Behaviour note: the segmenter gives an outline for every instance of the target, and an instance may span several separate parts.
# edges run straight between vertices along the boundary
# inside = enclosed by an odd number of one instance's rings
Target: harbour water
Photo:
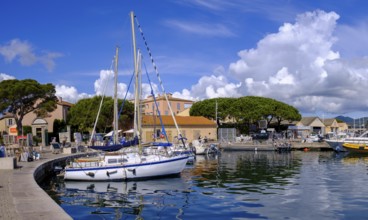
[[[356,155],[337,154],[333,152],[313,152],[293,151],[289,153],[240,151],[224,152],[220,155],[215,157],[198,156],[194,164],[187,167],[180,176],[144,181],[114,182],[67,182],[54,178],[43,187],[55,201],[74,219],[366,219],[368,215],[368,177],[367,173],[368,157]]]

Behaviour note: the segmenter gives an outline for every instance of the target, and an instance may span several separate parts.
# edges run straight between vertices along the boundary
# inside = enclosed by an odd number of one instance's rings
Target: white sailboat
[[[141,56],[136,54],[134,20],[134,14],[132,11],[130,15],[131,19],[134,56],[135,82],[135,87],[134,136],[134,140],[127,145],[127,143],[118,143],[117,120],[117,69],[118,47],[116,51],[115,62],[114,119],[114,130],[113,137],[114,143],[110,146],[93,146],[97,149],[106,151],[96,157],[80,158],[76,159],[68,164],[64,170],[64,180],[93,181],[115,181],[133,179],[144,179],[164,176],[178,174],[184,169],[188,159],[188,155],[184,154],[176,153],[167,150],[164,146],[170,146],[170,143],[163,143],[164,148],[158,147],[159,143],[141,143],[140,118],[141,109],[139,109],[140,95],[140,67],[139,60]],[[132,144],[136,145],[132,147],[126,147]]]

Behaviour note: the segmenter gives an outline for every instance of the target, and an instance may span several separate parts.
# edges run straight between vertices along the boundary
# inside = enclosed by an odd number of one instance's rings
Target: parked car
[[[253,141],[254,140],[268,140],[269,138],[269,134],[266,132],[259,132],[261,133],[256,133],[252,134]]]

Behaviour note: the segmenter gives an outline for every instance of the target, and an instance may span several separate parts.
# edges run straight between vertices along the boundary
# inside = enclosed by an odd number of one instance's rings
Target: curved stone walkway
[[[13,170],[0,170],[0,219],[23,219],[27,220],[52,219],[72,219],[44,190],[37,184],[34,178],[34,173],[37,167],[44,163],[54,159],[66,156],[61,154],[53,154],[50,152],[47,153],[43,152],[41,160],[30,162],[17,162],[18,168]]]
[[[13,198],[9,188],[10,188],[11,183],[12,185],[11,179],[13,172],[12,170],[0,170],[0,219],[19,219],[19,215],[17,213],[13,202]]]

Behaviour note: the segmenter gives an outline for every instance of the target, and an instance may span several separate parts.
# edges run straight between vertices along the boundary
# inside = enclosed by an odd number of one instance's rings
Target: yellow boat
[[[349,151],[354,152],[364,153],[368,153],[368,145],[365,143],[345,143],[344,142],[343,147]]]

